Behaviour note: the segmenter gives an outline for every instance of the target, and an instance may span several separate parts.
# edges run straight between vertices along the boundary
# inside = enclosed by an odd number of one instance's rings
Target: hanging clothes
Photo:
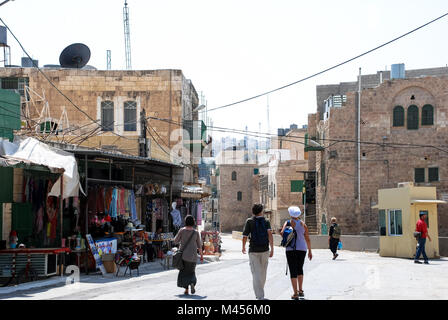
[[[133,220],[136,220],[137,218],[137,214],[135,197],[134,193],[131,189],[129,192],[129,194],[128,201],[127,201],[130,212],[130,214]]]
[[[197,225],[202,225],[202,204],[200,201],[197,205]]]
[[[110,210],[109,215],[113,218],[117,218],[118,214],[118,210],[117,206],[118,200],[118,190],[114,188],[112,192],[112,197],[110,206]]]

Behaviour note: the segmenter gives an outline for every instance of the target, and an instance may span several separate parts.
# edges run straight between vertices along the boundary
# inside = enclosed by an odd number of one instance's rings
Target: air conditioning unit
[[[38,276],[51,276],[57,274],[58,259],[57,254],[35,253],[37,254],[31,254],[31,267],[37,272]],[[12,274],[12,263],[13,253],[9,254],[4,254],[0,255],[0,277],[10,277]],[[27,263],[27,254],[17,254],[16,256],[15,265],[16,273],[20,271],[26,267]]]
[[[398,184],[398,188],[409,187],[407,186],[413,187],[414,185],[414,183],[412,182],[401,182],[399,183]]]

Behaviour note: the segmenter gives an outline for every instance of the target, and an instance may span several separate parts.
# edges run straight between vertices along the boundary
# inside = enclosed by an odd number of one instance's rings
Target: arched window
[[[404,108],[401,106],[395,106],[393,110],[393,126],[395,127],[399,127],[404,126]]]
[[[408,107],[407,114],[407,129],[409,130],[413,130],[418,129],[419,119],[419,110],[417,106],[416,105],[412,105]]]
[[[125,102],[124,103],[124,131],[136,131],[137,129],[136,121],[137,115],[137,105],[135,101],[127,101]]]
[[[433,125],[434,120],[432,119],[434,118],[433,116],[434,110],[432,105],[426,104],[428,105],[424,105],[422,109],[422,125]]]
[[[237,201],[242,201],[242,193],[243,192],[239,191],[237,193]]]
[[[102,131],[113,131],[114,125],[114,105],[113,101],[105,101],[101,102],[101,121]]]
[[[231,177],[232,181],[236,181],[237,179],[237,174],[234,170],[231,175]]]

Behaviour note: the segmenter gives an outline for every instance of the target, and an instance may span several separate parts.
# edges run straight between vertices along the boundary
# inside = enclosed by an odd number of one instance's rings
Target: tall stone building
[[[238,231],[242,231],[245,223],[246,219],[252,216],[252,208],[254,201],[257,202],[253,197],[253,177],[256,164],[219,163],[219,174],[217,179],[219,200],[219,215],[221,231],[225,232]]]
[[[197,93],[191,81],[185,78],[181,70],[155,70],[125,71],[43,68],[46,78],[35,68],[0,68],[0,77],[1,89],[16,89],[22,94],[22,128],[28,134],[38,135],[42,138],[59,142],[68,142],[82,146],[136,155],[141,154],[141,138],[146,135],[148,157],[171,162],[181,162],[181,146],[191,147],[187,140],[206,140],[202,137],[193,137],[193,131],[203,131],[204,124],[197,120],[197,112],[193,112],[199,102]],[[146,131],[141,127],[146,116]],[[191,134],[184,138],[183,128]],[[175,156],[169,155],[173,149]],[[145,110],[145,115],[140,114]]]
[[[303,212],[308,212],[306,223],[312,226],[313,232],[315,232],[315,206],[312,202],[311,196],[312,188],[306,188],[305,177],[308,171],[308,153],[304,151],[304,138],[307,130],[295,128],[291,126],[285,134],[284,129],[278,129],[279,135],[271,139],[271,145],[272,149],[269,152],[269,158],[267,162],[258,166],[258,185],[259,196],[268,214],[274,232],[279,233],[284,222],[289,218],[288,207],[293,206],[299,206]],[[304,187],[309,196],[308,201],[304,195]],[[304,207],[304,201],[309,202]]]
[[[437,190],[437,197],[444,200],[448,198],[448,184],[447,180],[448,150],[447,146],[448,128],[448,96],[446,90],[448,86],[448,68],[438,68],[406,71],[406,77],[387,79],[362,89],[359,101],[356,85],[347,91],[338,91],[342,85],[333,85],[338,90],[331,92],[324,100],[322,93],[324,86],[318,86],[318,113],[309,116],[309,138],[317,142],[322,147],[312,147],[308,144],[308,150],[315,149],[310,154],[310,169],[316,171],[317,190],[316,188],[317,211],[319,222],[326,223],[333,216],[337,216],[345,234],[378,233],[378,210],[372,208],[377,202],[378,189],[396,187],[399,182],[411,182],[418,186],[435,186]],[[445,237],[448,233],[448,204],[439,205],[439,234]],[[358,128],[360,142],[358,151]],[[358,121],[358,105],[360,112]],[[325,86],[326,91],[331,86]]]

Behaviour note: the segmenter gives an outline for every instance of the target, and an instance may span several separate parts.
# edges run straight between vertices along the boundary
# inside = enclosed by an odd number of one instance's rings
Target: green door
[[[2,226],[3,218],[3,211],[2,213],[3,207],[3,203],[0,202],[0,240],[8,240],[6,239],[2,239],[3,235],[3,224]]]
[[[18,235],[18,244],[24,243],[28,248],[32,241],[31,238],[33,230],[33,224],[32,203],[12,203],[12,230],[16,231]]]

